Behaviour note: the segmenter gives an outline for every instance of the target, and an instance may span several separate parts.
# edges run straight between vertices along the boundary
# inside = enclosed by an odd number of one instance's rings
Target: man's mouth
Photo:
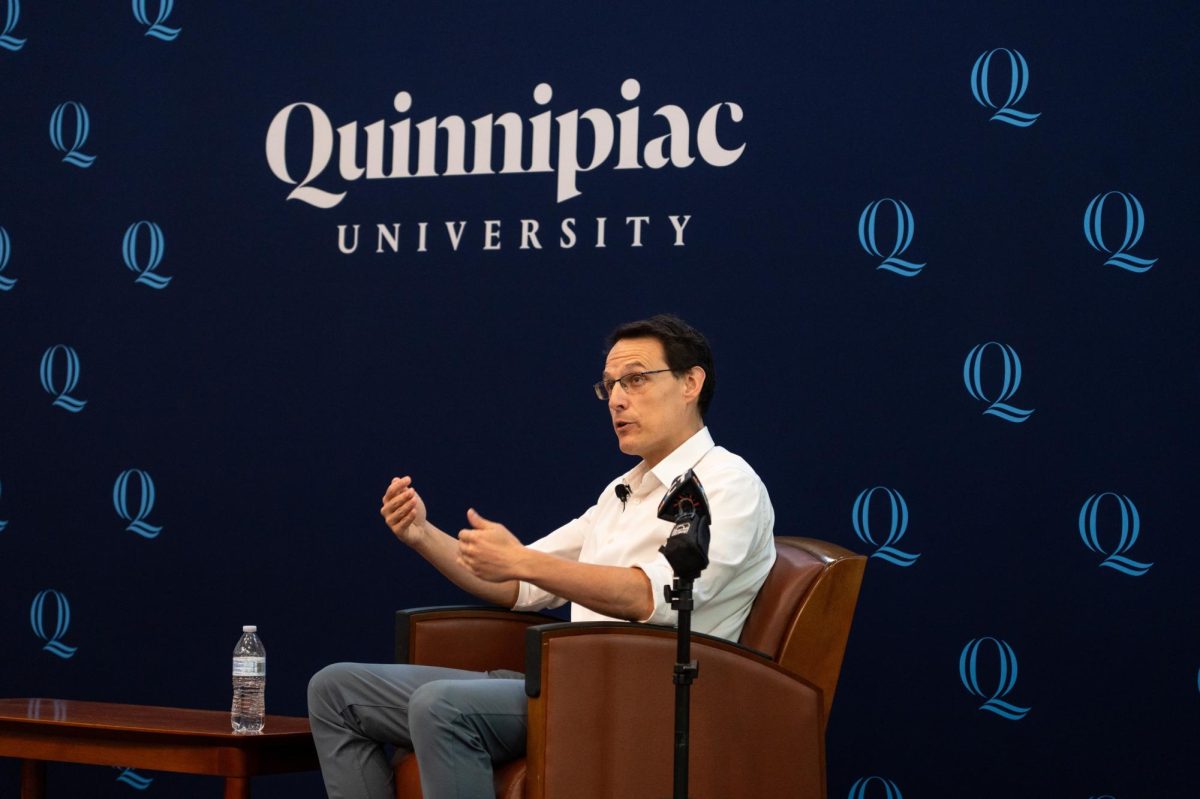
[[[626,429],[634,424],[633,422],[624,420],[618,420],[614,422],[614,427],[617,432],[621,432],[622,430]]]

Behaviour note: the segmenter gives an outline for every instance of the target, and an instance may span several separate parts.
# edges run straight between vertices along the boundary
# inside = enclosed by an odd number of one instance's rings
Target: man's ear
[[[692,367],[685,373],[683,377],[685,393],[684,396],[687,401],[697,401],[707,377],[705,370],[701,367],[697,365]]]

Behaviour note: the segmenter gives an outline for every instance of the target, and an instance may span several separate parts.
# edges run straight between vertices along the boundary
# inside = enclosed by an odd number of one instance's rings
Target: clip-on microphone
[[[698,677],[698,663],[690,658],[691,614],[693,608],[692,583],[708,565],[709,527],[710,515],[708,501],[698,476],[690,469],[674,480],[658,507],[658,517],[675,524],[667,541],[659,550],[671,564],[674,574],[673,586],[664,586],[665,597],[678,612],[677,637],[677,661],[674,666],[675,700],[674,799],[687,799],[690,707],[690,685]]]

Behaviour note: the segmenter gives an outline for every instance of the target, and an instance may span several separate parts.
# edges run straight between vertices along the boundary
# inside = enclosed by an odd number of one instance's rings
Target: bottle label
[[[232,675],[235,676],[266,676],[266,657],[234,657]]]

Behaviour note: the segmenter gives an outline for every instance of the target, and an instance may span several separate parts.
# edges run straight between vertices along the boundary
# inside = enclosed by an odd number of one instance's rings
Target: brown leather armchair
[[[507,669],[525,672],[529,704],[527,757],[499,766],[494,774],[498,799],[664,799],[672,795],[675,629],[627,623],[565,624],[545,615],[486,608],[427,608],[396,613],[396,661],[476,670]],[[824,734],[867,558],[833,544],[806,538],[776,537],[777,560],[752,608],[738,645],[710,636],[694,635],[691,655],[700,663],[699,675],[691,690],[690,794],[698,799],[826,796]],[[421,798],[417,758],[406,756],[395,763],[397,799]]]

